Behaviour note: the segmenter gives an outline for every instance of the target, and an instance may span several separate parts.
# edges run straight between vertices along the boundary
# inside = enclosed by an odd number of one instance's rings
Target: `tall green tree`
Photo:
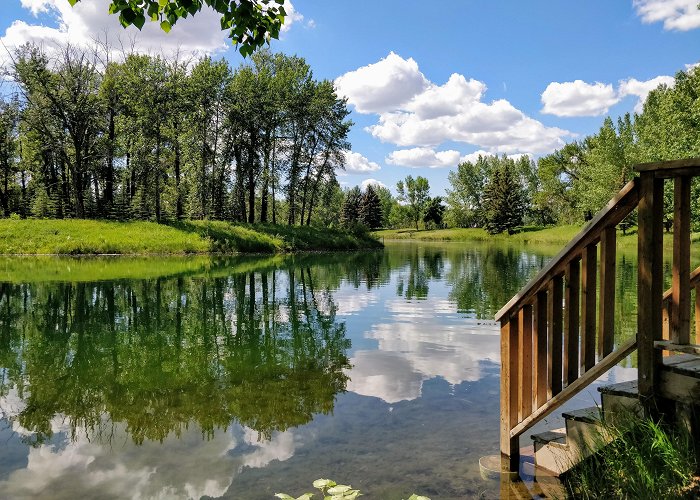
[[[422,219],[426,205],[429,199],[429,183],[427,179],[419,175],[415,179],[410,175],[405,178],[405,181],[398,181],[397,186],[398,199],[406,204],[408,208],[411,220],[415,225],[417,231],[419,227],[419,221]]]
[[[366,226],[371,229],[375,229],[381,227],[382,221],[382,210],[381,201],[373,186],[369,184],[360,199],[359,212],[359,220]]]
[[[515,228],[522,224],[525,209],[523,189],[512,166],[507,164],[498,167],[493,173],[484,190],[484,207],[485,229],[491,234],[496,234],[505,231],[512,233]]]

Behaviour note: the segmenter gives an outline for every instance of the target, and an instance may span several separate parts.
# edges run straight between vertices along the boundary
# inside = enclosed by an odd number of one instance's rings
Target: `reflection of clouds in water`
[[[349,373],[348,390],[362,395],[378,397],[389,403],[419,398],[423,381],[439,377],[454,385],[467,381],[478,381],[482,376],[480,364],[483,360],[499,363],[500,355],[499,333],[496,328],[460,318],[456,324],[445,324],[445,319],[435,317],[444,312],[454,313],[454,305],[447,307],[448,301],[438,300],[418,303],[409,303],[397,301],[387,304],[387,308],[404,318],[409,317],[413,322],[383,323],[375,326],[364,337],[378,341],[378,351],[357,351],[350,362],[353,367]]]
[[[453,314],[456,310],[456,304],[446,299],[431,299],[427,301],[423,300],[419,301],[393,300],[386,303],[386,310],[394,314],[399,314],[403,317],[414,317],[431,318],[436,314]]]
[[[333,302],[336,306],[336,315],[341,316],[348,316],[362,311],[369,306],[378,302],[378,294],[374,291],[365,291],[357,289],[349,289],[345,288],[337,291],[332,294]],[[319,301],[319,310],[327,314],[331,311],[328,310],[328,302]]]
[[[26,468],[12,472],[6,480],[0,482],[0,490],[3,498],[182,498],[221,497],[244,467],[262,468],[275,460],[287,460],[294,455],[296,443],[292,432],[288,431],[274,434],[271,440],[258,442],[258,432],[235,424],[227,431],[220,431],[214,439],[203,439],[203,432],[195,424],[183,430],[180,436],[169,435],[162,443],[148,441],[139,446],[133,443],[123,424],[104,422],[103,436],[110,434],[109,442],[102,441],[84,430],[80,429],[74,442],[70,442],[68,425],[62,425],[63,434],[55,436],[54,440],[66,440],[58,444],[47,444],[29,449]]]

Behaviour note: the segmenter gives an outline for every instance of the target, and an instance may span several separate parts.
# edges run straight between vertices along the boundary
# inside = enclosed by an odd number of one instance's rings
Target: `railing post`
[[[616,230],[615,226],[611,226],[604,229],[601,235],[600,248],[600,287],[598,353],[600,359],[611,353],[614,347],[614,324],[616,264]]]
[[[663,180],[656,178],[654,172],[641,172],[640,180],[641,188],[638,212],[638,304],[637,312],[638,324],[638,383],[640,397],[646,402],[655,395],[662,358],[661,351],[654,348],[654,341],[662,339],[663,250],[663,228],[662,221],[664,205],[663,196]]]
[[[581,278],[582,284],[582,297],[581,352],[580,356],[581,370],[582,374],[591,369],[595,365],[596,307],[597,260],[597,249],[595,244],[590,244],[583,250],[582,261],[582,274]]]
[[[548,380],[547,373],[548,369],[547,352],[548,345],[547,334],[547,316],[548,300],[546,291],[539,291],[536,296],[534,319],[534,344],[533,348],[535,355],[535,364],[534,383],[537,408],[545,404],[547,400],[547,394]]]
[[[518,382],[517,367],[518,363],[517,348],[518,335],[517,328],[517,319],[512,319],[509,315],[502,318],[501,323],[501,370],[500,393],[501,397],[500,426],[500,446],[502,455],[507,456],[511,471],[517,471],[519,467],[519,437],[511,438],[510,431],[516,425],[518,397],[517,396]]]
[[[580,287],[580,259],[574,259],[568,265],[565,277],[565,303],[566,305],[564,323],[564,352],[563,361],[564,381],[566,385],[571,384],[578,377],[579,369],[579,335],[580,315],[579,311]]]
[[[548,299],[548,325],[549,329],[548,334],[548,397],[550,398],[562,391],[562,381],[563,333],[562,329],[563,317],[563,278],[561,274],[553,277],[549,284]]]
[[[532,306],[526,303],[519,312],[519,325],[518,329],[519,337],[519,381],[520,385],[519,390],[519,421],[521,421],[532,413],[533,391],[533,350],[532,319]]]
[[[690,221],[691,217],[690,208],[690,193],[691,177],[684,176],[674,178],[674,209],[673,232],[673,253],[672,284],[670,324],[670,338],[673,343],[680,344],[688,344],[690,340]]]

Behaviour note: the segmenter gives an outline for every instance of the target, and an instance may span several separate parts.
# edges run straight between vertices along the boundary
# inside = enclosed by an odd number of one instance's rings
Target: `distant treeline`
[[[234,71],[226,61],[206,57],[196,61],[128,53],[118,61],[109,60],[110,48],[89,50],[66,46],[50,53],[30,44],[13,54],[11,93],[0,102],[0,212],[6,216],[16,212],[19,216],[133,219],[222,219],[235,221],[309,224],[316,219],[323,223],[338,216],[324,214],[317,208],[339,190],[335,170],[344,167],[350,124],[345,100],[338,97],[332,81],[315,79],[308,64],[301,58],[259,51]]]
[[[518,214],[508,222],[517,226],[522,223],[539,225],[580,223],[594,215],[635,175],[633,165],[640,163],[700,156],[700,67],[677,73],[673,87],[662,85],[649,94],[640,113],[626,114],[615,122],[608,116],[597,133],[566,145],[561,149],[533,161],[527,158],[513,159],[481,156],[476,162],[466,162],[459,165],[456,171],[450,173],[445,222],[452,227],[489,227],[490,220],[503,216],[503,211]],[[696,221],[700,221],[700,183],[693,183],[692,206]],[[672,183],[666,183],[666,212],[669,219],[672,209]],[[625,223],[634,224],[634,216]]]

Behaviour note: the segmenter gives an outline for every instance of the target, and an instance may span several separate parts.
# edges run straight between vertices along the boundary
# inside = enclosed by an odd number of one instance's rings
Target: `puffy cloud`
[[[612,85],[597,82],[592,85],[581,80],[576,80],[572,82],[551,82],[540,97],[544,106],[541,112],[562,117],[587,116],[597,116],[606,113],[610,107],[620,101]]]
[[[460,162],[460,152],[453,150],[441,151],[437,152],[430,148],[419,147],[411,149],[399,150],[393,152],[386,158],[386,162],[390,164],[410,167],[414,168],[425,167],[433,168],[446,167],[454,167]]]
[[[700,13],[697,0],[634,0],[633,4],[637,13],[641,18],[643,22],[649,24],[651,23],[662,22],[665,30],[689,31],[700,27]]]
[[[382,141],[405,147],[431,148],[448,141],[473,144],[493,152],[517,152],[522,151],[547,152],[563,145],[563,137],[573,134],[558,128],[548,127],[524,114],[504,99],[487,103],[482,101],[487,88],[485,83],[453,73],[445,84],[439,85],[429,81],[422,73],[413,59],[405,59],[392,52],[384,59],[345,74],[335,80],[340,94],[345,95],[359,113],[378,114],[378,123],[364,129]],[[418,151],[393,153],[389,158],[395,163],[418,167]],[[445,166],[448,162],[454,165],[459,158],[459,152],[434,153],[434,158],[426,163],[432,166]],[[430,155],[423,151],[423,160]]]
[[[364,192],[370,184],[371,185],[388,189],[388,187],[383,183],[378,180],[370,178],[362,181],[360,185],[361,188]],[[339,310],[343,308],[344,307],[340,305]]]
[[[102,42],[107,41],[117,54],[124,47],[127,51],[132,49],[145,53],[157,53],[172,54],[176,52],[202,55],[215,53],[231,47],[227,32],[219,29],[220,15],[206,5],[197,15],[179,20],[169,33],[164,33],[157,23],[147,21],[141,31],[132,26],[125,29],[121,26],[116,15],[108,15],[110,0],[83,0],[72,8],[66,0],[21,0],[22,7],[30,11],[33,15],[48,14],[56,18],[57,27],[29,24],[23,21],[14,21],[0,39],[0,43],[10,51],[28,42],[32,42],[43,45],[49,53],[58,44],[70,43],[81,47],[92,46],[97,39]],[[282,30],[286,32],[295,22],[303,20],[303,16],[297,12],[288,0],[285,5],[288,15]],[[7,56],[3,54],[3,62],[7,62]]]
[[[359,153],[349,151],[345,151],[345,171],[349,173],[366,173],[380,170],[381,167],[375,162],[370,161],[365,157]]]
[[[406,103],[429,87],[429,82],[419,70],[416,62],[411,57],[407,60],[392,52],[388,56],[376,63],[364,66],[341,76],[334,81],[339,94],[347,97],[350,104],[354,105],[356,110],[361,113],[377,113],[389,111],[397,108]]]
[[[621,97],[632,95],[639,97],[639,99],[634,109],[638,113],[642,111],[644,103],[650,91],[655,89],[660,85],[664,84],[668,86],[673,86],[675,82],[674,78],[670,76],[659,76],[646,81],[639,81],[633,78],[620,82],[619,91],[620,98]]]

